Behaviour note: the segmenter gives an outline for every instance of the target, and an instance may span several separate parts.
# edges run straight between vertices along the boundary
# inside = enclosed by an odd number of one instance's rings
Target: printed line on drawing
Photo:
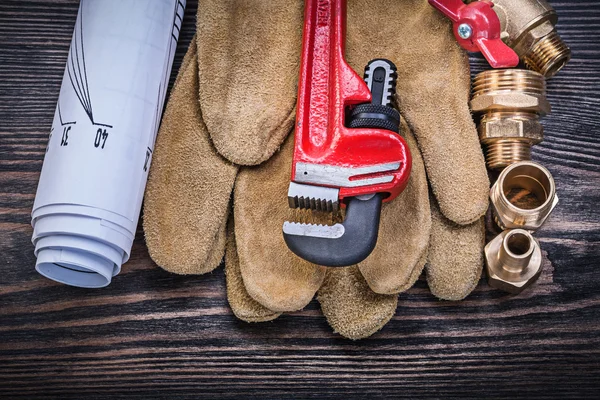
[[[72,125],[76,124],[76,121],[65,122],[63,121],[60,106],[60,101],[57,106],[58,113],[59,117],[60,124],[63,126],[68,125]]]
[[[106,124],[95,122],[93,111],[87,72],[83,36],[83,7],[80,7],[79,14],[79,24],[76,24],[70,53],[69,54],[69,59],[67,63],[67,71],[72,87],[84,110],[93,125],[101,126],[111,128],[114,126]]]

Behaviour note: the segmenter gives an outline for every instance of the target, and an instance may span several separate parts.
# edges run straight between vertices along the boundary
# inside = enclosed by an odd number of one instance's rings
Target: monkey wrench
[[[405,189],[409,178],[412,162],[407,144],[398,134],[400,119],[398,111],[391,107],[396,81],[396,68],[390,61],[382,59],[373,60],[366,66],[364,81],[345,61],[346,0],[306,0],[305,14],[295,133],[295,147],[288,199],[290,207],[337,213],[340,207],[347,207],[344,223],[327,226],[284,222],[283,229],[284,241],[295,254],[308,261],[320,265],[338,267],[353,265],[365,259],[376,246],[382,202],[392,201]]]

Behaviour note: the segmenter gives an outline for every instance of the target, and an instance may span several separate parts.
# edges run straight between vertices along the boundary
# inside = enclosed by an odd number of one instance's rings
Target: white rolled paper
[[[37,258],[36,270],[46,277],[69,285],[94,288],[107,286],[129,258],[139,217],[156,135],[159,125],[185,6],[185,0],[81,0],[80,6],[32,214],[33,238]]]

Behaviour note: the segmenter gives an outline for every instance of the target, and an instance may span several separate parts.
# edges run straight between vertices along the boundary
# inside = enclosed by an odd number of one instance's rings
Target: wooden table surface
[[[534,150],[534,158],[548,167],[556,178],[561,203],[544,229],[537,234],[550,260],[537,286],[516,298],[491,289],[482,280],[473,294],[460,304],[435,300],[422,278],[413,289],[401,295],[397,314],[383,330],[367,340],[353,343],[332,333],[315,301],[303,310],[260,325],[237,321],[227,306],[223,270],[201,277],[178,277],[161,270],[150,259],[140,230],[133,248],[133,256],[106,290],[84,290],[53,283],[35,273],[30,215],[78,6],[77,0],[43,1],[1,0],[0,15],[0,398],[172,398],[176,397],[265,398],[312,397],[316,398],[437,397],[568,397],[600,397],[600,175],[600,3],[589,1],[553,1],[561,19],[559,30],[575,54],[567,68],[548,84],[553,113],[545,119],[546,141]],[[196,1],[189,1],[174,69],[174,77],[194,30]],[[475,72],[485,67],[481,59],[473,59]]]

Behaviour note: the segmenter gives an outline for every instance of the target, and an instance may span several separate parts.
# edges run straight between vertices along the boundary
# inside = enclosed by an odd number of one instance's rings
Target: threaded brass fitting
[[[493,0],[494,10],[499,17],[502,31],[501,36],[505,43],[513,49],[528,68],[538,72],[547,77],[552,77],[567,64],[571,56],[571,52],[569,48],[561,39],[555,28],[558,19],[557,12],[544,0]]]
[[[555,30],[542,39],[536,42],[534,46],[527,52],[523,56],[523,61],[527,67],[542,74],[548,78],[553,77],[557,73],[567,64],[571,57],[571,50],[562,40]]]
[[[481,142],[486,151],[486,161],[489,169],[502,169],[515,162],[531,159],[531,147],[543,141],[543,129],[539,119],[551,111],[550,105],[546,98],[546,80],[541,74],[531,71],[522,69],[486,70],[476,76],[473,83],[473,96],[470,104],[472,112],[481,119],[478,128]]]
[[[529,232],[520,229],[504,231],[489,243],[485,248],[486,267],[488,276],[488,282],[490,286],[514,294],[518,294],[535,282],[541,274],[542,270],[542,258],[541,249],[539,243]]]
[[[520,229],[535,231],[542,226],[558,203],[555,182],[550,172],[539,164],[529,161],[524,161],[509,166],[501,173],[497,181],[491,189],[490,194],[491,203],[496,222],[501,229]]]

